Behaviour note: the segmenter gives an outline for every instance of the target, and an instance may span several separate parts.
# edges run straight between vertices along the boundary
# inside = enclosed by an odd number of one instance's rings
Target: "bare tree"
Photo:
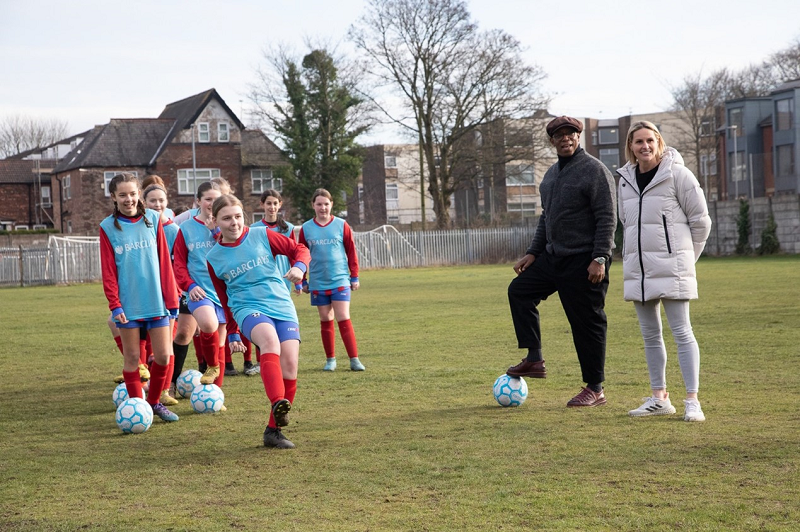
[[[451,198],[459,184],[453,171],[466,155],[462,141],[482,125],[501,118],[520,118],[533,115],[536,109],[546,106],[547,99],[540,94],[539,83],[545,77],[540,67],[524,64],[520,41],[499,30],[481,32],[472,21],[464,0],[369,0],[367,11],[350,30],[350,37],[366,57],[365,68],[381,85],[395,89],[401,96],[401,110],[390,109],[386,104],[380,107],[392,121],[404,128],[418,139],[427,169],[431,197],[438,227],[448,227],[450,223],[449,209]]]
[[[800,38],[797,38],[791,45],[784,49],[771,55],[768,61],[771,66],[776,72],[777,79],[782,82],[800,79]]]
[[[16,114],[8,116],[0,120],[0,158],[8,157],[29,150],[49,145],[68,136],[68,123],[54,118],[39,118]]]

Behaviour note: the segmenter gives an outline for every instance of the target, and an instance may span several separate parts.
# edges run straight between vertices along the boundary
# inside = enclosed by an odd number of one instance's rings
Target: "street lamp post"
[[[734,153],[732,169],[732,179],[734,180],[735,194],[735,198],[738,199],[738,148],[737,143],[738,125],[732,125],[727,128],[733,130],[734,149]]]

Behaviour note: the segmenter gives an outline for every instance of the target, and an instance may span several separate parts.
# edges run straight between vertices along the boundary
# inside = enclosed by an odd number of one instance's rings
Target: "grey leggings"
[[[662,303],[676,344],[679,363],[687,393],[697,393],[699,386],[699,364],[700,360],[699,347],[694,335],[690,321],[688,300],[674,300],[664,299],[648,301],[643,304],[639,302],[634,302],[637,313],[644,342],[645,353],[650,379],[651,389],[666,389],[666,370],[667,354],[662,332],[662,324],[660,311]]]

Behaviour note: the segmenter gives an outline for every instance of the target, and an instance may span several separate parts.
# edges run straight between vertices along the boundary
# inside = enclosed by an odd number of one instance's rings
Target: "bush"
[[[780,244],[777,235],[777,225],[774,218],[774,215],[770,212],[766,225],[761,234],[761,245],[758,249],[758,255],[769,255],[778,253],[780,250]]]
[[[737,219],[738,239],[736,247],[736,253],[739,255],[746,255],[751,254],[752,250],[749,244],[750,225],[749,206],[749,202],[744,199],[740,199],[740,205],[739,214]]]

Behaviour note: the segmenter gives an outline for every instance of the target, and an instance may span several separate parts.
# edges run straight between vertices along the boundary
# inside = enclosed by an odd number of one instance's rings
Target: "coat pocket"
[[[665,214],[662,214],[662,223],[663,223],[665,239],[668,253],[671,255],[672,253],[670,241],[670,237],[668,227],[667,220]]]

